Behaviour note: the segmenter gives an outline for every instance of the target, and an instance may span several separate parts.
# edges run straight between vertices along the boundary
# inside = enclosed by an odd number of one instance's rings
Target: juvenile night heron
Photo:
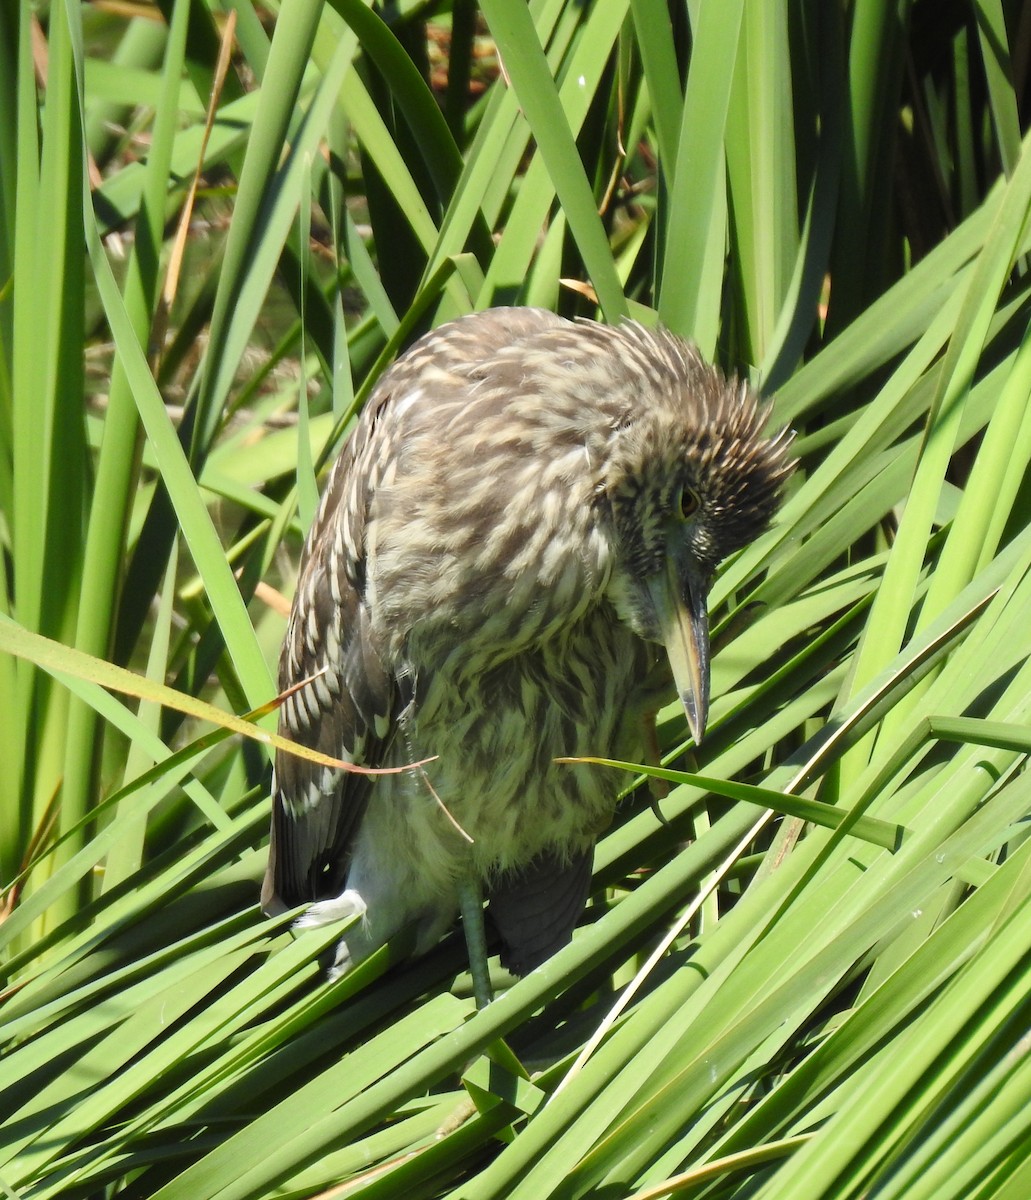
[[[436,757],[421,771],[373,777],[324,769],[287,755],[278,756],[271,845],[261,902],[269,913],[312,901],[302,924],[319,925],[357,916],[338,945],[333,974],[344,973],[405,926],[413,927],[417,954],[432,948],[462,910],[473,960],[482,953],[482,895],[486,895],[508,967],[524,974],[566,944],[587,900],[594,844],[613,816],[614,779],[603,767],[557,764],[559,756],[604,755],[639,761],[647,751],[647,716],[677,689],[696,743],[705,728],[709,686],[706,598],[715,566],[768,526],[788,471],[788,436],[762,433],[769,412],[747,387],[704,363],[691,345],[666,331],[565,320],[536,308],[502,308],[464,317],[422,338],[381,378],[332,473],[306,545],[280,665],[281,689],[323,672],[283,704],[280,729],[295,740],[362,765],[399,765]]]

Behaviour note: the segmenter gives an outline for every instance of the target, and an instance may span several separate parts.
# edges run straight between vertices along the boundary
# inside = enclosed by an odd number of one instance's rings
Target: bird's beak
[[[666,570],[653,578],[649,584],[649,592],[658,621],[660,637],[665,647],[680,700],[684,705],[689,726],[695,743],[700,743],[705,727],[708,709],[710,677],[709,662],[709,639],[706,600],[708,588],[705,580],[689,568],[682,574],[671,560]]]

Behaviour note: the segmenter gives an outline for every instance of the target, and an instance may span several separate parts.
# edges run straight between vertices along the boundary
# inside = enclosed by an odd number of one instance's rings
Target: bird
[[[706,729],[710,685],[707,597],[717,563],[753,540],[773,521],[790,470],[790,431],[765,434],[771,408],[745,383],[705,362],[693,344],[661,327],[563,318],[544,309],[512,306],[465,315],[423,335],[381,376],[331,471],[304,547],[278,671],[281,692],[280,733],[311,748],[364,767],[419,767],[387,774],[345,772],[277,752],[270,845],[261,903],[270,916],[306,904],[298,928],[347,921],[328,973],[338,978],[407,927],[417,956],[430,950],[463,915],[478,1005],[490,1001],[483,946],[483,899],[501,941],[501,963],[517,976],[527,974],[569,941],[589,896],[594,846],[615,814],[613,774],[600,765],[568,765],[556,759],[599,755],[640,762],[654,743],[654,712],[678,695],[695,744]]]

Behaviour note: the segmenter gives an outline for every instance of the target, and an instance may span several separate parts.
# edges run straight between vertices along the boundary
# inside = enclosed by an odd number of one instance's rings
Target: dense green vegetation
[[[359,0],[163,0],[139,6],[15,0],[0,7],[0,945],[0,1193],[20,1197],[527,1197],[709,1197],[1024,1200],[1031,1192],[1031,846],[1028,841],[1031,686],[1031,308],[1030,6],[1012,0],[457,0],[371,9]],[[336,929],[296,936],[256,912],[269,810],[269,744],[224,730],[225,716],[267,705],[300,543],[316,501],[318,477],[385,364],[416,332],[456,314],[504,302],[665,323],[776,396],[776,420],[793,425],[800,464],[777,526],[725,568],[713,592],[716,644],[710,736],[685,760],[683,712],[663,712],[662,740],[681,778],[655,816],[644,788],[629,793],[598,853],[592,908],[571,947],[475,1014],[458,935],[423,960],[389,965],[389,951],[328,986],[317,962]],[[614,768],[614,793],[635,781]]]

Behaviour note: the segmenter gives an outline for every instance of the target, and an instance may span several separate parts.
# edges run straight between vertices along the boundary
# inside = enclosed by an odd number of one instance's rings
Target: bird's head
[[[709,649],[707,595],[718,563],[753,540],[768,526],[777,508],[782,484],[794,466],[789,457],[790,436],[786,430],[771,438],[763,434],[770,411],[748,387],[705,363],[690,344],[672,335],[630,324],[622,327],[630,350],[642,352],[636,378],[641,381],[636,401],[611,433],[599,497],[611,524],[613,561],[607,594],[621,619],[643,638],[663,644],[696,743],[704,733],[709,699]]]

